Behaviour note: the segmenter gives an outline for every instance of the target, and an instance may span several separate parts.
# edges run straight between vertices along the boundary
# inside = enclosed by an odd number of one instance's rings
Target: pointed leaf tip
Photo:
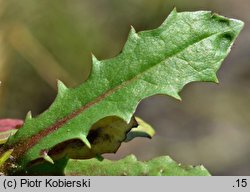
[[[176,99],[180,101],[182,101],[182,99],[178,93],[177,92],[173,92],[169,94],[171,96]]]
[[[219,80],[217,76],[214,77],[214,81],[217,85],[219,82]]]
[[[175,6],[171,12],[170,12],[169,16],[165,19],[161,25],[161,27],[165,27],[165,26],[171,19],[175,18],[178,13],[177,14],[177,10]]]
[[[95,74],[99,74],[100,70],[99,72],[100,67],[100,63],[101,63],[93,53],[91,53],[92,59],[92,64],[91,75],[90,76],[94,75]]]
[[[26,115],[25,122],[26,122],[32,119],[32,113],[33,112],[29,111],[28,112]]]
[[[173,9],[171,12],[171,13],[174,12],[172,13],[177,13],[177,9],[175,5]]]
[[[54,164],[54,162],[52,158],[47,154],[47,153],[43,155],[42,158],[46,161],[52,164]]]
[[[89,149],[91,149],[91,145],[86,136],[82,134],[79,138]]]
[[[58,93],[59,95],[63,95],[68,89],[62,81],[58,80],[57,81]]]
[[[136,32],[135,28],[131,25],[130,27],[131,27],[129,34],[129,38],[138,38],[139,37],[137,33]]]
[[[138,124],[134,127],[127,133],[126,138],[124,141],[124,142],[128,142],[134,139],[135,138],[139,137],[150,138],[150,139],[155,135],[155,131],[152,127],[152,126],[147,123],[140,118],[135,116],[135,119],[137,123]]]
[[[136,32],[135,28],[131,25],[130,26],[131,29],[129,30],[134,33],[136,33]]]
[[[91,52],[92,62],[94,64],[96,64],[98,61],[99,63],[99,61],[96,56],[92,53]]]

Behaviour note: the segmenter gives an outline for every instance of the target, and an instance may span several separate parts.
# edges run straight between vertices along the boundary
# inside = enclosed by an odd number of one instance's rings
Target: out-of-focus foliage
[[[19,173],[22,175],[55,175],[78,176],[84,175],[87,176],[144,176],[208,176],[211,174],[202,166],[189,166],[183,165],[174,161],[168,156],[158,157],[146,162],[138,161],[134,155],[130,155],[118,161],[103,160],[99,160],[94,158],[85,160],[62,159],[58,161],[54,165],[47,163],[42,164],[34,166],[30,168],[24,173]]]
[[[250,57],[249,53],[250,47],[250,7],[249,0],[219,0],[186,1],[182,0],[130,0],[126,1],[118,0],[45,0],[41,1],[37,0],[0,0],[0,78],[2,82],[0,90],[0,117],[24,118],[28,110],[32,110],[34,115],[40,113],[49,106],[55,97],[56,78],[63,80],[68,86],[76,86],[86,79],[90,69],[90,53],[92,52],[100,59],[109,58],[119,53],[127,37],[129,25],[133,25],[137,31],[153,28],[160,24],[174,6],[180,11],[189,10],[211,10],[226,16],[240,19],[244,21],[246,25],[219,74],[220,84],[216,85],[197,84],[191,86],[182,93],[183,102],[179,105],[174,100],[160,96],[151,98],[143,102],[140,106],[143,110],[138,110],[138,115],[148,120],[156,129],[157,136],[151,141],[137,140],[125,145],[119,152],[118,156],[134,153],[141,159],[148,159],[156,156],[168,154],[180,162],[187,164],[203,164],[214,174],[227,174],[238,175],[250,174],[249,160],[250,156],[249,148],[250,144],[250,85]],[[139,146],[140,151],[134,150]]]

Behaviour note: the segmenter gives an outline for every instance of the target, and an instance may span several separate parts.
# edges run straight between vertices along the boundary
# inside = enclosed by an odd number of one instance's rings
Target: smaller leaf
[[[140,118],[139,117],[135,117],[136,121],[138,124],[138,126],[134,128],[133,127],[129,133],[128,133],[125,141],[123,142],[128,142],[137,137],[143,137],[150,138],[150,139],[154,136],[155,132],[155,130],[147,123]]]
[[[210,173],[202,166],[184,166],[174,161],[168,156],[158,157],[146,162],[138,161],[134,155],[130,155],[120,160],[116,161],[106,160],[108,159],[100,160],[94,158],[86,160],[76,160],[64,158],[56,161],[52,164],[45,162],[42,164],[35,165],[25,170],[14,174],[19,175],[51,175],[80,176],[84,175],[87,176],[210,176]]]
[[[64,175],[71,175],[78,176],[76,175],[97,176],[120,176],[124,175],[125,176],[189,176],[193,175],[200,176],[206,176],[210,175],[208,171],[202,166],[195,166],[197,167],[189,166],[184,166],[173,161],[170,157],[166,156],[156,158],[147,162],[142,162],[137,160],[135,156],[131,155],[121,160],[116,161],[106,160],[100,161],[96,159],[82,160],[69,160],[64,170]]]

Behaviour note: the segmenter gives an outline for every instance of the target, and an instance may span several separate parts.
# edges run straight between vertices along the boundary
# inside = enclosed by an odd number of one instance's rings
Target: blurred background
[[[133,152],[141,160],[148,160],[156,156],[169,155],[179,163],[197,165],[202,164],[214,175],[250,175],[250,34],[250,0],[191,0],[187,1],[181,0],[76,0],[45,0],[41,1],[35,0],[0,0],[0,78],[2,82],[0,90],[0,118],[24,118],[30,109],[34,116],[46,110],[53,101],[56,94],[56,79],[61,79],[68,87],[75,87],[87,79],[91,65],[91,52],[95,54],[98,59],[105,59],[116,56],[121,50],[126,40],[131,24],[138,31],[156,28],[162,23],[174,6],[180,11],[210,10],[225,16],[240,19],[245,22],[245,27],[234,45],[230,54],[225,60],[221,69],[218,74],[221,84],[201,83],[192,83],[185,87],[181,94],[183,101],[181,102],[165,96],[154,96],[143,101],[138,107],[137,114],[152,125],[156,130],[156,135],[152,140],[142,139],[137,139],[127,144],[123,144],[117,154],[106,156],[112,159],[118,159]]]

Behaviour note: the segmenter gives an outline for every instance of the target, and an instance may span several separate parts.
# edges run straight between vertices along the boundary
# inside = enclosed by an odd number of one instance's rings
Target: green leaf
[[[159,157],[146,162],[142,162],[137,160],[135,156],[131,155],[117,161],[106,160],[100,161],[96,158],[85,160],[72,160],[62,159],[56,162],[55,166],[47,163],[29,168],[25,173],[21,173],[22,176],[23,174],[30,175],[56,175],[79,176],[83,175],[90,176],[146,176],[193,176],[191,175],[200,176],[207,176],[211,174],[202,166],[184,166],[172,160],[170,157],[166,156]]]
[[[171,158],[167,156],[159,157],[147,162],[141,162],[137,160],[135,156],[131,155],[119,161],[112,161],[108,160],[98,161],[97,159],[83,160],[69,160],[64,170],[64,175],[83,175],[92,176],[96,175],[109,176],[117,176],[121,175],[128,176],[186,176],[191,175],[202,176],[206,176],[210,175],[208,171],[202,166],[192,167],[194,166],[184,166],[175,162]]]
[[[56,145],[63,142],[74,139],[78,139],[89,146],[87,139],[91,126],[99,120],[109,116],[115,116],[124,119],[128,124],[139,102],[145,98],[157,94],[165,94],[180,100],[179,92],[187,83],[198,81],[205,81],[218,82],[216,73],[222,62],[229,52],[234,40],[238,35],[243,26],[243,22],[222,17],[207,11],[189,12],[177,13],[175,9],[158,29],[136,33],[132,27],[128,39],[123,49],[122,53],[115,57],[107,60],[99,61],[93,56],[93,66],[90,76],[86,82],[76,88],[69,89],[62,82],[58,81],[58,94],[54,102],[49,109],[37,117],[33,118],[27,118],[23,127],[13,136],[11,136],[0,152],[1,154],[10,149],[13,149],[13,158],[21,168],[26,167],[29,162],[41,158],[47,158],[50,150]]]

